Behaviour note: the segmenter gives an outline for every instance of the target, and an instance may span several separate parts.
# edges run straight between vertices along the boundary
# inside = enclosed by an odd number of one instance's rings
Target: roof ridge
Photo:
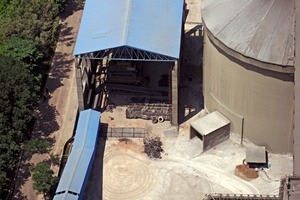
[[[132,8],[133,2],[135,0],[127,0],[128,2],[128,6],[126,19],[126,23],[124,27],[123,42],[124,45],[127,45],[128,41],[129,28],[131,19],[132,12]]]

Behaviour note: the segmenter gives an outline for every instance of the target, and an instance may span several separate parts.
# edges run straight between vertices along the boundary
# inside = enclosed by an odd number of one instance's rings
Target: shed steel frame
[[[121,47],[113,48],[103,50],[88,54],[79,55],[79,58],[82,58],[94,60],[122,60],[141,61],[146,61],[173,62],[177,60],[179,60],[178,59],[163,55],[146,51],[138,49],[125,46]]]

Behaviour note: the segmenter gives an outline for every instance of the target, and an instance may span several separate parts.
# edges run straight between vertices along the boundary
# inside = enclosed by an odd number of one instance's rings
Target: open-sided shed
[[[230,121],[217,111],[214,111],[206,116],[199,119],[191,123],[191,137],[198,136],[203,142],[203,151],[206,151],[229,138],[230,134]]]
[[[95,98],[91,101],[95,80],[95,74],[104,74],[105,77],[98,82],[133,85],[137,84],[144,85],[148,85],[148,75],[150,70],[146,70],[148,74],[142,75],[140,68],[149,68],[149,61],[160,62],[167,65],[161,67],[164,71],[160,75],[153,71],[152,75],[157,75],[150,80],[157,80],[162,75],[167,75],[167,79],[168,104],[171,104],[170,117],[172,124],[178,125],[178,91],[181,41],[184,15],[184,0],[147,0],[143,1],[137,0],[87,0],[85,5],[80,27],[76,41],[74,52],[74,56],[76,56],[76,69],[78,97],[80,110],[92,107],[96,109],[103,95],[97,95],[102,92],[94,92]],[[117,69],[118,73],[107,73],[107,71]],[[119,65],[120,61],[128,61],[125,66],[124,62]],[[139,93],[143,89],[139,87]],[[111,78],[113,75],[118,77]],[[135,69],[130,71],[126,69]],[[120,90],[120,86],[116,89]]]
[[[179,58],[180,52],[184,0],[167,0],[163,1],[159,0],[144,1],[136,0],[87,0],[84,9],[84,11],[73,55],[93,59],[103,59],[111,53],[113,57],[109,59],[124,60],[137,60],[168,61],[175,61]],[[94,55],[86,55],[90,53],[94,53]]]

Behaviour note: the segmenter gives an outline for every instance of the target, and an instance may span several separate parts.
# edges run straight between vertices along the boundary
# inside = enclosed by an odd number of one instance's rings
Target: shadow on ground
[[[204,107],[204,102],[202,92],[202,67],[203,45],[203,38],[201,29],[201,25],[197,25],[188,31],[187,31],[183,39],[182,59],[180,71],[179,101],[179,122],[180,124],[186,121],[201,111]]]
[[[94,163],[89,178],[83,198],[83,199],[90,200],[102,200],[103,192],[103,163],[105,148],[107,136],[107,129],[108,125],[106,124],[102,124],[101,122],[101,126],[98,143],[96,149],[95,148],[96,152]]]
[[[57,121],[56,120],[57,116],[59,115],[57,111],[55,106],[49,104],[48,100],[44,101],[43,99],[43,102],[40,103],[39,108],[39,113],[37,114],[35,124],[34,123],[33,137],[47,137],[49,136],[56,131],[59,130],[59,126]],[[54,139],[50,142],[55,142]]]
[[[65,11],[60,15],[60,19],[63,21],[65,20],[75,12],[83,8],[79,5],[78,4],[76,1],[77,0],[67,0],[66,4],[65,5]]]

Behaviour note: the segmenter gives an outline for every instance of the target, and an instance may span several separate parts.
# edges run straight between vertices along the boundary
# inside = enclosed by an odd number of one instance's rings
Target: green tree
[[[7,39],[11,37],[18,37],[20,38],[34,41],[38,46],[44,57],[49,58],[53,50],[57,34],[57,27],[58,15],[64,2],[65,1],[47,0],[11,0],[4,4],[6,6],[5,10],[0,17],[0,39],[2,44]]]
[[[0,0],[0,153],[0,199],[5,199],[7,189],[18,163],[20,155],[20,150],[23,142],[31,137],[31,130],[34,118],[33,111],[38,100],[38,92],[42,83],[42,77],[48,69],[50,65],[58,34],[59,27],[58,16],[66,4],[66,0]],[[44,149],[48,150],[48,142],[34,140],[24,148],[40,151]]]
[[[0,130],[4,130],[0,134],[6,134],[10,130],[12,130],[16,133],[15,137],[17,143],[23,141],[24,137],[28,137],[30,134],[30,125],[33,121],[34,117],[33,112],[34,107],[37,103],[38,97],[37,93],[39,88],[36,85],[33,74],[30,74],[29,70],[25,68],[23,63],[18,61],[13,60],[2,56],[0,56],[0,113],[2,114],[2,118],[0,121]]]
[[[0,142],[1,140],[0,147],[0,191],[3,192],[5,191],[4,187],[6,183],[10,180],[10,176],[9,175],[13,172],[11,171],[17,167],[20,149],[19,145],[14,141],[14,135],[13,131],[10,131],[6,134],[0,135]]]
[[[33,71],[37,65],[38,61],[42,58],[42,54],[38,52],[38,48],[34,41],[26,39],[24,39],[16,37],[12,37],[5,40],[0,48],[0,54],[4,56],[12,58],[12,59],[21,61],[26,64],[26,67],[31,71]]]
[[[48,197],[48,198],[51,196],[55,186],[57,182],[57,178],[53,176],[54,172],[51,169],[49,164],[45,162],[39,162],[41,163],[37,163],[31,170],[33,183],[33,189],[37,191],[37,193],[42,194],[43,194],[45,199]]]
[[[29,70],[25,68],[22,62],[13,60],[10,58],[0,56],[0,153],[0,199],[5,191],[5,187],[9,182],[11,175],[13,175],[19,161],[20,145],[22,141],[30,136],[30,130],[31,132],[30,124],[32,124],[34,118],[33,113],[33,109],[37,101],[37,92],[33,75],[30,74]]]
[[[38,138],[34,138],[30,140],[25,144],[24,149],[25,156],[29,155],[35,152],[42,153],[46,153],[51,149],[52,145],[52,144],[49,140]]]

